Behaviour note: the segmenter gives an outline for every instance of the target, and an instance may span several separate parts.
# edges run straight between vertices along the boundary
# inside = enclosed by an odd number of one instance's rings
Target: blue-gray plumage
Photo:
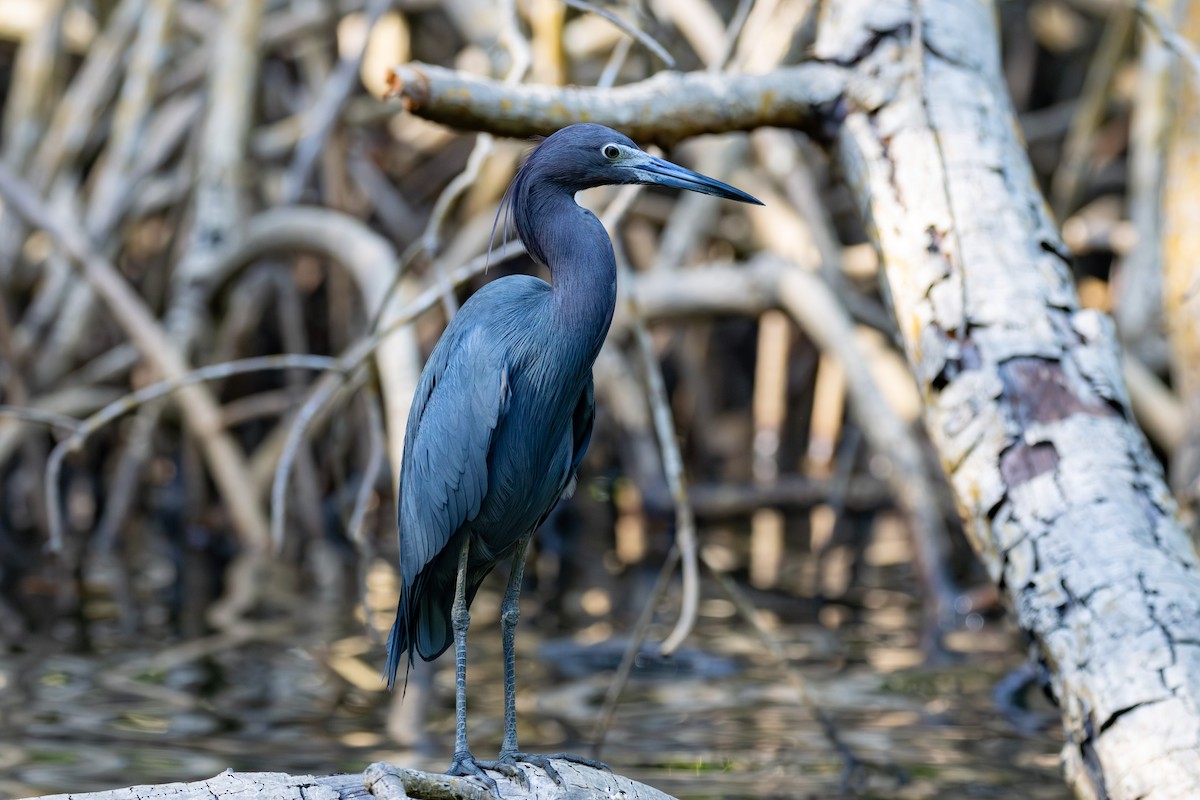
[[[440,338],[421,375],[407,425],[398,502],[402,583],[397,616],[389,638],[386,677],[392,686],[404,652],[410,668],[416,656],[432,661],[454,643],[456,654],[456,749],[450,773],[477,775],[494,788],[482,766],[520,777],[517,761],[539,764],[558,780],[546,757],[520,753],[516,742],[513,638],[526,550],[530,537],[559,499],[569,492],[590,439],[594,416],[592,367],[609,328],[616,301],[616,265],[611,240],[598,218],[574,201],[576,191],[606,184],[661,184],[758,204],[754,198],[729,186],[644,153],[627,137],[601,125],[583,124],[566,127],[544,140],[529,156],[504,197],[518,233],[531,256],[549,269],[553,284],[528,276],[508,276],[485,285],[464,304]],[[505,734],[498,762],[476,761],[467,748],[465,720],[465,642],[469,607],[482,580],[501,559],[513,559],[502,611],[505,670]]]

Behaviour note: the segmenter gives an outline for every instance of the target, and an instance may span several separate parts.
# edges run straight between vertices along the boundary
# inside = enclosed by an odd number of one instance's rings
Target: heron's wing
[[[402,576],[405,589],[412,588],[419,573],[445,548],[454,534],[464,523],[475,519],[489,487],[488,458],[494,434],[508,404],[510,393],[508,366],[481,328],[476,327],[440,342],[421,376],[406,432],[398,508]]]
[[[571,465],[568,475],[568,483],[562,494],[564,500],[573,495],[577,485],[577,471],[588,448],[593,431],[595,416],[594,385],[590,377],[573,411],[572,424],[573,448]]]

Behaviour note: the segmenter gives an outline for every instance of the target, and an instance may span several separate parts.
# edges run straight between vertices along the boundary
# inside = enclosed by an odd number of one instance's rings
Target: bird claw
[[[483,781],[487,788],[498,797],[500,796],[499,788],[495,780],[484,771],[491,770],[499,773],[509,778],[517,779],[527,788],[529,784],[527,777],[522,770],[512,764],[500,761],[479,761],[468,751],[455,753],[450,767],[445,774],[463,777],[476,777]]]
[[[564,779],[551,763],[552,760],[561,760],[611,772],[610,767],[605,763],[588,758],[565,753],[550,754],[546,755],[517,752],[509,753],[501,753],[499,760],[495,763],[503,763],[515,766],[518,763],[525,763],[542,769],[553,782],[560,787],[565,785]]]

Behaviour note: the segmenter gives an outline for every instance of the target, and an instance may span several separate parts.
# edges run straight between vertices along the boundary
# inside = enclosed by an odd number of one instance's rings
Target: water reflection
[[[141,669],[156,653],[116,650],[95,656],[6,657],[1,662],[0,794],[9,797],[211,777],[224,768],[311,773],[357,770],[379,758],[432,769],[445,768],[452,731],[451,670],[436,673],[430,729],[440,741],[439,753],[396,749],[383,736],[388,701],[367,665],[377,653],[356,634],[329,646],[317,640],[298,647],[253,642],[220,650],[176,670]],[[841,632],[842,653],[829,659],[829,631],[812,626],[780,625],[776,632],[849,744],[865,759],[894,762],[908,773],[907,785],[881,774],[870,778],[868,797],[963,797],[1068,798],[1058,774],[1056,743],[1051,735],[1023,739],[997,718],[988,698],[994,683],[1020,658],[999,622],[960,640],[973,646],[961,665],[936,669],[910,666],[913,615],[888,613]],[[836,787],[840,767],[819,729],[755,639],[726,615],[705,617],[693,645],[675,664],[653,663],[635,674],[602,754],[619,771],[684,798],[826,796]],[[523,740],[541,747],[583,749],[609,681],[616,647],[589,648],[564,640],[541,641],[531,629],[519,641],[522,676],[519,700]],[[470,658],[472,743],[483,754],[499,745],[501,709],[499,636],[473,636]]]
[[[453,736],[452,660],[415,671],[403,715],[388,716],[393,704],[379,677],[383,648],[363,633],[366,616],[322,611],[319,620],[308,618],[294,602],[289,610],[235,631],[172,645],[123,641],[115,621],[92,622],[93,655],[36,654],[0,655],[0,798],[97,789],[205,778],[225,769],[321,774],[359,770],[379,759],[437,771],[447,767]],[[892,569],[910,569],[879,542],[861,575],[856,603],[802,611],[796,598],[763,592],[756,599],[788,659],[861,759],[901,766],[909,779],[902,786],[888,773],[870,774],[866,796],[881,798],[986,797],[1064,800],[1070,796],[1058,773],[1059,736],[1052,710],[1048,731],[1026,738],[998,717],[990,700],[994,685],[1023,658],[1020,643],[1003,621],[991,619],[947,637],[958,662],[933,668],[920,660],[917,603]],[[600,755],[620,772],[683,798],[830,797],[837,792],[842,764],[763,643],[713,587],[707,587],[698,628],[685,650],[672,660],[641,658]],[[602,618],[568,638],[547,637],[538,627],[536,610],[518,637],[518,706],[521,742],[532,749],[585,752],[624,640],[607,639],[614,623]],[[502,697],[498,582],[483,588],[473,608],[468,667],[471,744],[483,758],[497,751],[501,737]],[[395,597],[392,572],[383,569],[368,579],[367,601],[375,630],[385,629]],[[424,685],[429,686],[427,735],[414,728]],[[607,596],[627,602],[616,586]]]

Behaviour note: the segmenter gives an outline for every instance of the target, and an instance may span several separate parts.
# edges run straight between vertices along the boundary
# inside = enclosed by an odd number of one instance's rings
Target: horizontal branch
[[[772,508],[790,512],[807,511],[818,505],[831,502],[836,498],[843,508],[852,511],[873,511],[893,506],[888,484],[869,475],[853,476],[842,489],[837,487],[832,479],[818,479],[803,475],[788,474],[780,476],[768,484],[718,482],[689,485],[689,498],[696,516],[710,521],[747,516],[763,508]]]
[[[405,109],[426,119],[450,126],[518,138],[549,134],[566,125],[583,122],[599,123],[621,130],[638,141],[666,146],[693,135],[743,131],[765,126],[815,130],[827,121],[846,88],[848,70],[834,65],[809,63],[760,74],[696,73],[662,72],[645,81],[607,89],[529,85],[513,85],[423,63],[396,66],[388,73],[392,95],[401,98]]]

